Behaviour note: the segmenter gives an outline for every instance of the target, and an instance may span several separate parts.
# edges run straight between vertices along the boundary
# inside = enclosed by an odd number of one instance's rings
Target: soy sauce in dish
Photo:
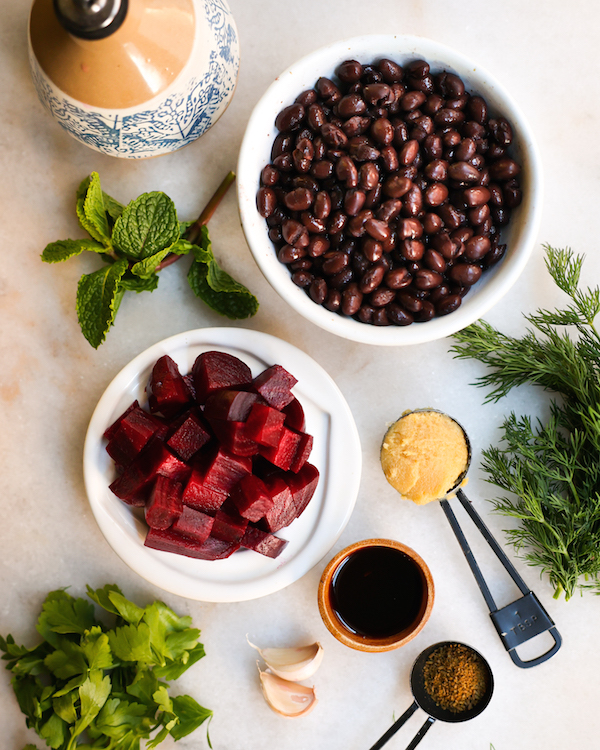
[[[334,611],[344,626],[358,635],[374,638],[386,638],[406,630],[417,619],[423,603],[424,583],[420,570],[410,557],[400,550],[382,546],[363,547],[352,553],[341,563],[331,582],[331,600]]]

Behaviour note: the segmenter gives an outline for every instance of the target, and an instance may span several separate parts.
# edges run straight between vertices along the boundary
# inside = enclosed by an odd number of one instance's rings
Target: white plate
[[[343,396],[329,375],[308,355],[286,342],[262,332],[232,328],[212,328],[186,332],[157,343],[133,359],[113,380],[101,398],[91,418],[84,445],[84,478],[90,504],[102,532],[113,549],[136,573],[162,589],[190,599],[218,602],[250,600],[278,591],[302,577],[331,549],[348,522],[358,494],[362,459],[359,437],[351,412]],[[255,375],[272,364],[280,364],[299,380],[293,391],[304,408],[308,433],[315,438],[310,460],[320,471],[320,480],[314,496],[302,516],[277,534],[290,542],[277,559],[271,559],[249,550],[241,550],[225,560],[206,561],[146,548],[144,544],[146,528],[142,512],[123,503],[107,488],[115,477],[114,465],[105,449],[104,430],[136,399],[145,404],[145,388],[154,363],[166,353],[173,358],[183,374],[189,372],[197,356],[207,350],[226,351],[245,361]]]

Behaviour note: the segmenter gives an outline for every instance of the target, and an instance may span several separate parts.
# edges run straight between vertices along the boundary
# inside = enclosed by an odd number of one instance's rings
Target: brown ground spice
[[[423,671],[424,687],[429,696],[443,709],[456,713],[461,713],[474,707],[484,697],[487,686],[487,671],[483,662],[479,656],[471,650],[460,644],[448,644],[436,649],[426,660]]]

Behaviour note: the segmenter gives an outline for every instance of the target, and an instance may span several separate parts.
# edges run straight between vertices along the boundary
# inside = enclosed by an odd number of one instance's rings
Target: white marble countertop
[[[482,371],[475,363],[453,360],[447,340],[409,348],[377,348],[337,339],[298,317],[263,279],[249,252],[238,221],[235,193],[232,189],[210,224],[214,248],[223,265],[255,291],[262,305],[256,317],[240,324],[290,341],[316,359],[334,378],[352,410],[361,437],[364,467],[358,501],[349,523],[330,553],[300,580],[280,592],[250,602],[218,604],[191,601],[161,592],[131,571],[105,541],[89,508],[82,477],[82,446],[89,418],[106,385],[131,358],[162,338],[193,328],[228,325],[191,296],[182,264],[169,269],[154,295],[126,296],[106,343],[95,352],[80,334],[73,306],[77,278],[94,267],[93,260],[82,257],[54,267],[40,263],[40,252],[49,241],[80,234],[73,210],[73,194],[80,180],[96,169],[106,190],[125,203],[147,190],[163,190],[173,198],[182,218],[194,218],[226,172],[234,167],[249,112],[273,78],[299,57],[332,41],[365,33],[400,33],[426,36],[455,47],[491,71],[515,97],[536,134],[544,165],[545,199],[536,249],[522,278],[485,318],[508,333],[523,333],[523,314],[564,302],[544,269],[543,242],[588,254],[584,274],[596,285],[600,277],[595,231],[598,193],[600,90],[597,45],[600,11],[592,2],[482,2],[449,0],[322,1],[229,0],[240,34],[242,65],[234,101],[216,126],[187,149],[155,160],[132,162],[98,155],[66,135],[43,110],[30,81],[26,50],[27,2],[4,0],[1,25],[0,222],[0,464],[2,478],[0,540],[0,631],[32,646],[36,638],[34,623],[47,591],[67,586],[76,594],[116,581],[127,596],[141,602],[160,597],[201,628],[207,656],[181,679],[181,689],[215,711],[210,730],[214,750],[329,748],[366,750],[410,703],[409,672],[416,655],[429,644],[446,639],[462,640],[478,648],[491,663],[497,686],[487,711],[469,723],[435,726],[423,741],[422,747],[479,750],[596,748],[600,731],[596,690],[600,685],[600,653],[596,639],[600,601],[591,594],[554,601],[549,583],[507,550],[528,584],[534,589],[565,639],[561,651],[547,663],[526,671],[514,666],[497,638],[482,597],[438,505],[421,508],[400,501],[382,476],[377,450],[387,422],[407,408],[429,405],[449,412],[467,427],[475,451],[468,492],[500,540],[508,522],[492,513],[487,499],[493,492],[478,468],[482,450],[498,439],[501,422],[510,411],[542,416],[548,412],[545,394],[524,387],[497,404],[483,405],[483,394],[471,384]],[[415,548],[429,563],[436,585],[436,600],[430,621],[416,640],[396,651],[372,656],[341,646],[322,625],[316,603],[317,582],[328,559],[343,546],[370,536],[393,537]],[[254,653],[245,642],[247,633],[260,645],[283,645],[320,640],[326,657],[314,680],[320,703],[309,717],[289,722],[271,712],[260,695]],[[17,750],[37,738],[25,725],[6,675],[0,679],[1,748]],[[405,747],[425,717],[413,717],[388,746]],[[203,728],[178,743],[167,740],[163,747],[207,748]],[[508,603],[513,593],[495,569],[490,578],[499,603]],[[472,538],[475,553],[486,559],[478,539]]]

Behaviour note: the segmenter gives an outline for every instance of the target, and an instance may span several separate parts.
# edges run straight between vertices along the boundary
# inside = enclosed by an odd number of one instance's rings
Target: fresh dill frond
[[[478,360],[487,366],[487,372],[476,381],[476,385],[490,390],[484,402],[497,402],[516,386],[533,383],[549,392],[551,415],[545,425],[526,416],[509,415],[502,426],[502,443],[483,452],[483,467],[489,482],[508,493],[493,501],[495,510],[518,521],[518,526],[506,532],[509,541],[528,563],[541,568],[555,588],[555,596],[570,598],[578,588],[590,588],[600,595],[600,399],[600,339],[593,322],[600,309],[600,292],[598,288],[581,290],[579,286],[584,256],[575,256],[569,248],[558,250],[546,245],[546,264],[555,284],[571,298],[566,307],[554,311],[540,310],[526,317],[529,326],[521,338],[504,335],[482,320],[457,333],[451,350],[457,358]]]

